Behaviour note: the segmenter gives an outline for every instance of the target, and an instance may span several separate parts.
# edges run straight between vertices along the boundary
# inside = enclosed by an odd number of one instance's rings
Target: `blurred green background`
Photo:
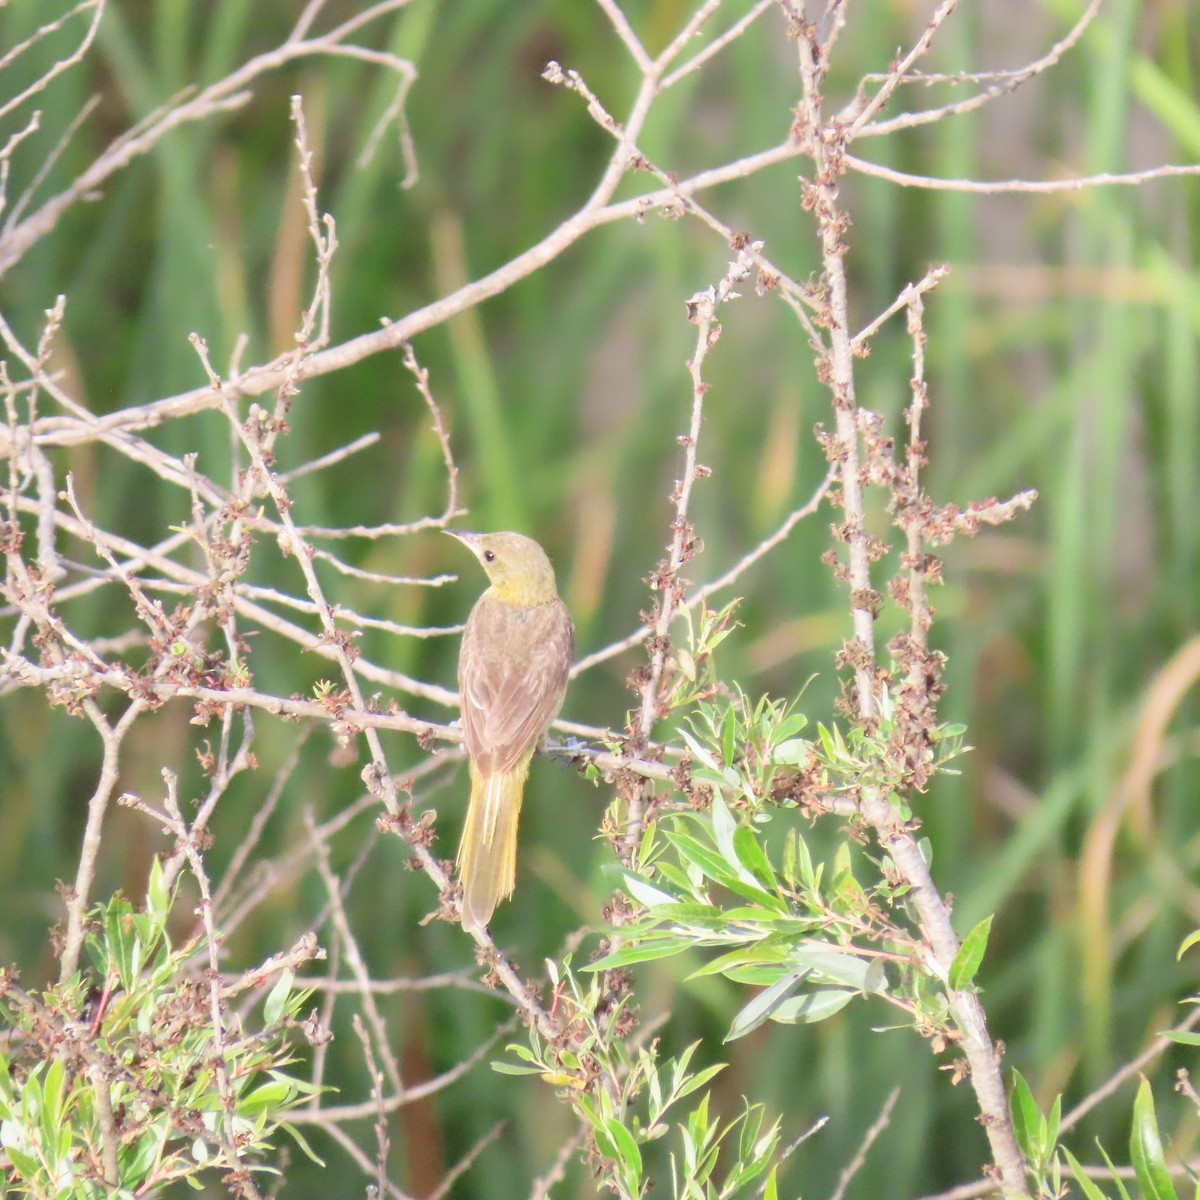
[[[1039,489],[1033,513],[948,551],[934,638],[949,656],[943,717],[968,723],[973,752],[917,804],[961,932],[998,913],[982,977],[994,1032],[1041,1099],[1080,1097],[1179,1015],[1195,965],[1175,948],[1200,919],[1196,691],[1167,668],[1200,628],[1200,290],[1194,277],[1198,182],[1188,178],[1053,194],[977,196],[899,188],[850,176],[842,190],[853,219],[849,267],[856,324],[863,325],[926,266],[947,261],[953,270],[928,303],[929,486],[942,503]],[[287,347],[312,283],[288,118],[289,95],[300,92],[315,150],[322,209],[334,214],[334,341],[371,330],[477,277],[534,244],[589,195],[611,148],[577,97],[540,80],[547,59],[577,69],[618,118],[638,78],[596,5],[421,0],[375,24],[362,39],[415,61],[420,74],[409,105],[421,180],[400,190],[403,167],[393,139],[364,167],[356,161],[394,86],[379,70],[345,59],[311,59],[266,77],[231,116],[182,128],[74,211],[0,283],[0,308],[30,341],[59,293],[69,296],[58,361],[79,399],[100,413],[202,385],[187,333],[198,330],[219,369],[243,332],[255,364]],[[634,629],[666,537],[694,336],[681,302],[724,272],[730,253],[707,229],[658,217],[608,226],[495,299],[415,339],[448,423],[471,528],[519,528],[538,536],[556,562],[582,654]],[[851,1195],[918,1195],[975,1178],[984,1138],[922,1041],[907,1031],[872,1033],[892,1020],[869,1004],[815,1027],[762,1029],[736,1046],[719,1043],[740,1000],[729,984],[683,980],[688,964],[636,975],[643,1016],[672,1011],[663,1044],[707,1038],[704,1055],[733,1065],[716,1080],[731,1116],[743,1093],[782,1112],[790,1134],[830,1115],[783,1176],[785,1195],[823,1196],[849,1160],[893,1083],[902,1100]],[[1046,76],[976,115],[861,143],[855,153],[900,169],[944,178],[1057,178],[1200,160],[1198,16],[1186,0],[1112,0],[1081,44]],[[812,428],[830,418],[795,318],[774,297],[749,294],[723,311],[724,335],[709,360],[702,458],[715,472],[694,494],[703,554],[690,565],[691,579],[718,576],[810,496],[825,469]],[[16,195],[91,94],[101,102],[49,174],[42,196],[71,180],[108,140],[188,85],[212,81],[287,36],[296,0],[111,0],[94,49],[37,100],[42,127],[12,164]],[[54,880],[71,878],[100,750],[90,729],[28,692],[0,704],[0,960],[51,973],[47,927],[61,915]],[[377,429],[382,440],[347,463],[298,481],[296,519],[340,526],[420,517],[441,510],[446,487],[428,416],[395,352],[304,384],[279,452],[285,469]],[[722,648],[722,671],[752,694],[797,695],[811,717],[828,720],[837,685],[832,653],[850,630],[845,595],[818,560],[828,545],[828,508],[738,581],[742,627]],[[537,1080],[496,1077],[485,1064],[433,1099],[396,1115],[392,1176],[415,1196],[500,1119],[511,1122],[452,1193],[524,1196],[572,1127],[569,1111]],[[679,177],[778,143],[799,97],[793,51],[776,10],[655,107],[641,149]],[[547,763],[536,765],[523,822],[520,886],[494,930],[529,972],[581,922],[596,922],[609,886],[595,834],[608,794]],[[468,940],[448,925],[418,926],[436,904],[367,809],[337,837],[340,866],[367,852],[347,901],[374,974],[427,974],[472,965]],[[462,573],[446,588],[385,588],[364,580],[326,579],[333,596],[360,612],[427,625],[463,619],[482,582],[457,546],[435,533],[351,544],[346,557],[376,571]],[[930,71],[1003,70],[1043,55],[1076,19],[1077,0],[976,0],[947,21],[928,63]],[[388,996],[382,1000],[409,1080],[427,1079],[472,1053],[506,1010],[504,1002],[459,989]],[[60,453],[87,510],[135,539],[158,538],[187,515],[187,499],[140,468],[95,446]],[[766,240],[766,253],[803,280],[816,272],[815,238],[787,163],[706,195],[730,226]],[[923,29],[931,4],[882,0],[852,6],[824,89],[832,107]],[[267,830],[269,854],[302,844],[305,807],[327,818],[360,795],[358,774],[317,730]],[[229,940],[232,963],[243,966],[292,941],[323,907],[321,883],[310,871],[287,877]],[[184,768],[205,736],[168,705],[128,744],[120,786],[153,796],[164,763]],[[259,716],[257,749],[262,768],[238,780],[215,824],[214,875],[256,810],[296,731]],[[858,369],[859,399],[898,428],[910,369],[904,322],[892,320]],[[97,891],[143,888],[157,833],[128,812],[113,812]],[[624,683],[636,651],[586,674],[573,687],[564,717],[619,728],[631,699]],[[453,687],[456,639],[362,638],[365,656]],[[288,644],[264,638],[251,659],[261,688],[289,694],[332,669]],[[220,478],[229,433],[217,415],[189,418],[153,435]],[[680,0],[637,0],[626,5],[633,28],[657,52],[692,10]],[[439,850],[451,855],[465,798],[464,771],[415,794],[443,814]],[[15,45],[62,5],[14,0],[0,10],[0,48]],[[333,1048],[334,1069],[345,1098],[369,1088],[347,1019]],[[1090,1158],[1091,1135],[1125,1143],[1129,1103],[1101,1107],[1080,1130],[1076,1152]],[[351,1178],[331,1143],[314,1140],[339,1175],[297,1164],[286,1195],[329,1195],[329,1178]],[[75,629],[111,633],[129,624],[120,596],[69,610]],[[1,77],[5,95],[79,36],[68,26]],[[295,569],[265,546],[252,576],[297,591]],[[410,737],[388,736],[392,765],[409,770],[426,757]],[[1136,749],[1149,762],[1148,792],[1124,784]],[[889,112],[961,94],[910,89]],[[593,1194],[585,1169],[554,1194]],[[321,27],[363,9],[335,0]],[[410,711],[445,721],[450,714],[398,697]],[[1193,1150],[1194,1123],[1183,1123],[1174,1150]],[[749,8],[729,3],[714,28]],[[624,184],[622,196],[649,186],[647,175]]]

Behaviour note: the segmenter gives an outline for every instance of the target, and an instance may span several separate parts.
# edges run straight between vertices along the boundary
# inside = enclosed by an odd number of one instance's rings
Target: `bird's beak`
[[[483,564],[480,542],[484,535],[480,533],[453,529],[446,529],[444,532],[453,537],[467,547],[481,564]]]

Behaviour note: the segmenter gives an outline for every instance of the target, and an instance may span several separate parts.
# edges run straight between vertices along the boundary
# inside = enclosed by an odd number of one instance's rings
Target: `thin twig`
[[[831,1195],[831,1200],[843,1200],[849,1185],[865,1163],[871,1148],[880,1135],[890,1123],[891,1113],[900,1094],[900,1087],[894,1087],[889,1093],[876,1119],[868,1129],[853,1157],[839,1175],[837,1184]]]
[[[988,195],[1016,193],[1043,194],[1078,191],[1107,186],[1139,186],[1158,179],[1200,176],[1200,164],[1167,164],[1139,171],[1123,173],[1108,173],[1044,180],[1014,179],[995,181],[938,178],[912,174],[861,159],[846,153],[845,162],[849,169],[907,187]]]
[[[844,130],[824,123],[821,107],[825,65],[820,59],[816,33],[797,12],[799,70],[803,97],[800,108],[801,141],[813,162],[812,183],[805,184],[806,202],[816,217],[829,307],[822,324],[828,332],[828,351],[821,365],[832,399],[837,441],[830,454],[839,462],[854,643],[847,654],[855,675],[854,703],[859,720],[870,729],[877,722],[878,708],[874,622],[879,598],[871,582],[872,547],[867,528],[863,486],[859,412],[855,395],[854,348],[849,322],[844,236],[848,226],[840,207],[838,180],[844,168]],[[1005,1193],[1011,1197],[1028,1197],[1024,1161],[1011,1125],[998,1050],[988,1031],[984,1010],[975,992],[949,990],[949,1002],[958,1026],[983,1124]],[[932,958],[947,973],[960,946],[945,901],[936,886],[915,837],[885,791],[864,788],[860,801],[863,814],[908,884]],[[954,0],[942,0],[919,41],[892,74],[896,83],[926,49],[937,27],[954,8]],[[885,84],[859,116],[864,124],[895,89]]]
[[[221,989],[219,951],[221,940],[216,927],[209,879],[197,841],[184,819],[177,798],[177,776],[165,767],[162,773],[165,784],[164,808],[171,830],[182,845],[200,894],[200,918],[204,929],[209,966],[208,990],[209,998],[209,1017],[212,1031],[211,1066],[215,1076],[222,1109],[218,1132],[224,1152],[241,1194],[252,1200],[262,1199],[249,1171],[238,1166],[241,1160],[234,1121],[235,1096],[227,1071],[225,1008]]]

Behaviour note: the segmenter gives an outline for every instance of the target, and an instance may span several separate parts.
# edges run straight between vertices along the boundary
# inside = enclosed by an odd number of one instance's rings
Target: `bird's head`
[[[474,552],[492,584],[491,590],[499,599],[518,604],[540,604],[556,598],[557,592],[553,567],[540,545],[532,539],[516,532],[479,533],[456,530],[445,530]]]

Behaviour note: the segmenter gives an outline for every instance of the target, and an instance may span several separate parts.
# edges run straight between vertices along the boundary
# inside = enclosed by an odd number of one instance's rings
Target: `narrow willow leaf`
[[[1110,1171],[1113,1181],[1117,1188],[1121,1200],[1131,1200],[1129,1193],[1122,1180],[1117,1168],[1113,1162],[1102,1144],[1097,1140],[1097,1146],[1104,1160]]]
[[[797,851],[800,879],[804,887],[810,891],[817,891],[820,879],[820,871],[814,873],[813,863],[809,849],[803,836],[798,834],[796,847]]]
[[[686,979],[691,980],[715,974],[722,974],[749,966],[757,968],[781,964],[788,958],[788,948],[785,942],[774,937],[769,943],[763,943],[737,948],[719,955],[688,975]]]
[[[744,1162],[752,1157],[755,1144],[758,1138],[765,1112],[761,1105],[752,1105],[745,1112],[738,1135],[738,1160]]]
[[[734,835],[737,825],[736,821],[719,792],[714,792],[712,799],[711,812],[712,827],[715,844],[721,855],[732,868],[737,876],[752,884],[756,882],[741,864],[734,847]]]
[[[767,1178],[762,1195],[762,1200],[778,1200],[777,1173],[777,1167],[773,1166]]]
[[[326,1164],[324,1160],[320,1158],[296,1127],[284,1121],[279,1127],[285,1130],[307,1158],[319,1167],[324,1168]]]
[[[491,1069],[500,1074],[515,1076],[522,1075],[538,1075],[544,1073],[540,1067],[521,1066],[500,1060],[491,1061]]]
[[[1185,1031],[1164,1031],[1159,1035],[1178,1044],[1200,1046],[1200,1033]]]
[[[289,969],[284,969],[265,1000],[263,1014],[264,1020],[268,1025],[272,1025],[279,1021],[284,1012],[294,981],[294,973]]]
[[[716,1063],[698,1072],[684,1081],[679,1087],[676,1099],[681,1099],[702,1087],[719,1072],[724,1069],[727,1064],[721,1063]]]
[[[734,834],[734,846],[739,860],[752,874],[763,887],[771,891],[777,890],[778,884],[772,866],[758,839],[758,832],[751,825],[739,825]]]
[[[722,737],[722,755],[725,765],[729,766],[733,764],[736,752],[737,726],[737,715],[732,704],[727,710],[723,724]]]
[[[770,1019],[778,1023],[789,1024],[814,1024],[833,1016],[853,1000],[858,992],[837,988],[815,990],[786,1000],[770,1015]]]
[[[877,958],[865,958],[846,953],[840,953],[818,942],[801,944],[792,953],[789,960],[796,965],[806,967],[816,972],[829,981],[846,985],[861,991],[874,993],[887,990],[886,976],[882,972],[882,965]]]
[[[1042,1119],[1038,1106],[1027,1083],[1019,1071],[1013,1069],[1013,1086],[1009,1100],[1010,1111],[1016,1139],[1024,1157],[1031,1161],[1039,1161],[1042,1157],[1040,1150]]]
[[[1043,1132],[1044,1161],[1050,1158],[1057,1142],[1061,1118],[1061,1106],[1062,1098],[1061,1093],[1056,1097],[1047,1117],[1046,1125]]]
[[[736,877],[720,854],[689,835],[671,831],[667,836],[682,858],[699,869],[705,877],[728,886]]]
[[[687,729],[680,728],[679,733],[688,746],[694,760],[713,771],[719,771],[719,767],[714,757]]]
[[[779,976],[778,966],[749,964],[744,966],[732,966],[722,973],[732,982],[757,988],[767,986],[773,983]]]
[[[1134,1103],[1130,1149],[1132,1165],[1145,1200],[1177,1200],[1177,1195],[1166,1167],[1151,1087],[1147,1078],[1143,1075]]]
[[[993,917],[989,916],[978,923],[963,941],[951,965],[948,976],[949,986],[956,991],[960,991],[970,985],[976,975],[985,953]]]
[[[582,972],[595,972],[639,962],[652,961],[672,956],[695,945],[693,939],[680,936],[648,938],[633,945],[626,945],[606,956],[581,968]]]
[[[678,898],[649,884],[636,876],[626,873],[624,877],[625,888],[634,899],[647,908],[653,908],[663,905],[673,905],[679,903]]]
[[[62,1118],[62,1101],[65,1079],[65,1068],[62,1060],[56,1058],[52,1062],[45,1076],[42,1093],[42,1120],[49,1140],[57,1130]]]
[[[789,971],[773,984],[752,998],[736,1015],[725,1038],[726,1042],[738,1039],[762,1024],[779,1005],[783,1003],[808,972],[803,970]]]
[[[147,888],[146,901],[148,913],[160,928],[165,924],[169,910],[169,898],[161,860],[155,856],[152,863]]]
[[[1182,958],[1188,949],[1200,942],[1200,929],[1194,931],[1181,943],[1177,952],[1177,960]]]
[[[788,831],[785,839],[782,863],[782,876],[787,886],[794,891],[799,887],[797,839],[797,831],[793,829]]]
[[[811,745],[807,740],[798,738],[790,738],[780,742],[772,751],[772,761],[779,765],[794,766],[799,766],[807,762],[811,753]]]
[[[688,1045],[677,1059],[669,1060],[668,1065],[671,1069],[672,1080],[671,1085],[672,1090],[679,1086],[679,1081],[685,1077],[691,1060],[701,1043],[697,1040]]]
[[[1082,1191],[1086,1200],[1111,1200],[1108,1196],[1092,1181],[1074,1155],[1064,1146],[1059,1149],[1066,1160],[1071,1172]]]
[[[787,740],[795,737],[808,723],[808,718],[804,713],[795,712],[783,718],[774,730],[774,737],[777,748]]]
[[[254,1089],[238,1101],[238,1112],[240,1116],[246,1117],[274,1110],[291,1100],[294,1092],[284,1080],[272,1080]]]
[[[623,1164],[630,1191],[636,1193],[640,1188],[643,1164],[640,1148],[632,1134],[621,1122],[614,1117],[607,1120],[606,1127],[610,1137],[619,1155],[619,1162]]]

